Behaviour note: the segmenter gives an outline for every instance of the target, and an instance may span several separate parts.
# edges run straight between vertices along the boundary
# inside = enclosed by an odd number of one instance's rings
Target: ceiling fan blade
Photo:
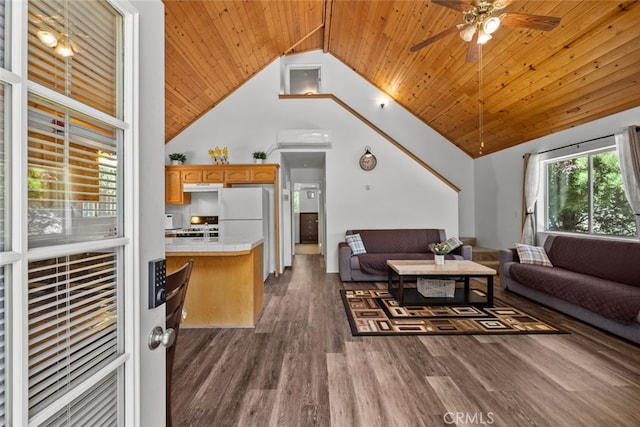
[[[561,18],[556,17],[536,15],[516,13],[506,13],[500,16],[501,24],[508,26],[514,26],[546,31],[554,29],[560,22]]]
[[[479,57],[479,46],[477,42],[478,40],[478,31],[476,31],[473,36],[471,42],[470,40],[468,48],[465,62],[469,63],[477,61]]]
[[[421,42],[411,47],[409,51],[413,52],[417,51],[438,40],[450,34],[458,31],[458,26],[454,26],[447,29]]]
[[[458,0],[432,0],[432,3],[445,7],[459,11],[464,12],[470,9],[471,3],[470,1]]]

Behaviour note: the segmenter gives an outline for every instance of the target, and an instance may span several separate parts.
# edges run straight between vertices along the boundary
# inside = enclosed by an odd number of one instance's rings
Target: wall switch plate
[[[158,259],[149,261],[149,271],[148,308],[150,309],[158,307],[166,302],[166,259]]]

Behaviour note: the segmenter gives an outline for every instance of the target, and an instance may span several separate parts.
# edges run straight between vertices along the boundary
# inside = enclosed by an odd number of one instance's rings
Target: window
[[[614,148],[609,147],[598,151],[560,159],[554,159],[546,162],[546,230],[611,236],[632,237],[636,235],[636,225],[633,212],[626,199],[623,188],[617,154]]]
[[[291,65],[288,67],[287,82],[287,93],[292,94],[317,94],[321,92],[320,84],[321,80],[320,71],[320,66],[311,66],[307,65],[303,66],[299,65]]]

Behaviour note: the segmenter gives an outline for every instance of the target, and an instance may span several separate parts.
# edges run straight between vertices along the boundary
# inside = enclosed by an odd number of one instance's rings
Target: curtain
[[[615,139],[625,194],[628,201],[636,217],[636,224],[638,237],[640,238],[640,138],[638,134],[640,131],[640,127],[636,126],[631,126],[615,135]]]
[[[538,155],[534,155],[527,153],[524,157],[524,174],[523,197],[523,222],[521,238],[521,243],[532,245],[536,245],[537,238],[536,233],[536,217],[535,213],[536,201],[538,196],[539,186],[539,174]]]

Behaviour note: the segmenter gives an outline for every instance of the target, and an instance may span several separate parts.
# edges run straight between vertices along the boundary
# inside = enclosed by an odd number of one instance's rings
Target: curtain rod
[[[575,146],[579,146],[579,145],[603,139],[615,136],[615,134],[611,134],[603,136],[587,140],[558,147],[546,150],[536,153],[537,154],[541,154],[550,152],[570,147]],[[523,154],[523,158],[525,157]]]

